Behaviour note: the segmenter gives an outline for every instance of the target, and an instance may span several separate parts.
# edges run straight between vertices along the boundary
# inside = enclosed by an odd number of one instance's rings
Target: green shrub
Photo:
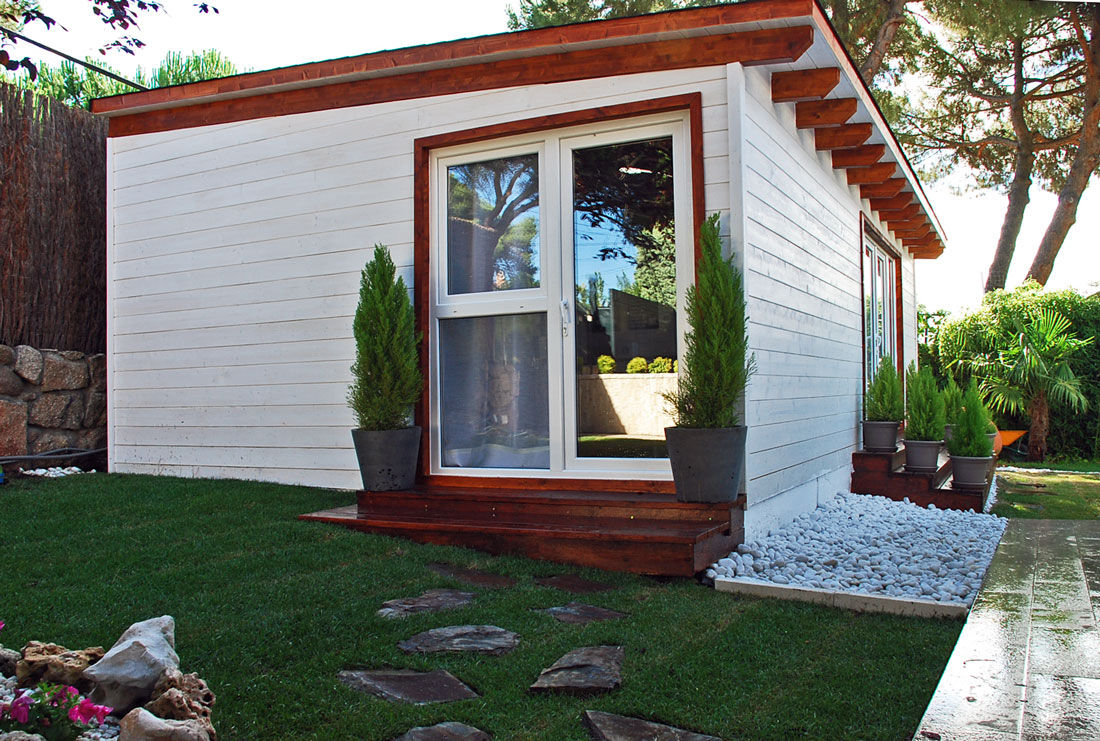
[[[922,367],[918,372],[915,363],[911,363],[906,376],[906,387],[907,391],[906,406],[907,410],[905,436],[906,440],[929,441],[943,440],[945,417],[943,397],[937,386],[935,377],[930,367]]]
[[[653,361],[649,363],[648,370],[649,373],[669,373],[673,372],[673,360],[665,357],[657,356]]]
[[[962,408],[962,399],[963,393],[952,376],[948,376],[943,391],[943,397],[945,408],[945,419],[947,424],[954,425]]]
[[[353,379],[347,398],[361,430],[399,429],[407,426],[412,405],[421,398],[422,378],[419,366],[419,350],[420,336],[415,327],[414,313],[404,281],[398,275],[387,248],[379,243],[374,249],[373,257],[362,272],[359,300],[353,322],[353,334],[356,345],[356,357],[351,369]]]
[[[627,373],[648,373],[648,364],[645,358],[641,357],[634,357],[627,363],[626,370]]]
[[[616,361],[611,355],[604,354],[597,357],[597,366],[598,372],[602,374],[609,373],[614,373],[616,365]]]
[[[738,425],[737,405],[743,397],[748,381],[755,369],[755,359],[748,351],[746,306],[741,274],[731,262],[723,258],[718,226],[718,215],[714,214],[700,226],[700,255],[696,273],[696,283],[687,289],[686,313],[688,328],[685,337],[685,368],[679,376],[676,391],[664,395],[671,405],[677,425],[690,428],[728,428]]]
[[[993,444],[988,437],[989,414],[981,400],[976,381],[972,380],[962,398],[962,409],[953,428],[952,438],[948,443],[948,449],[951,455],[965,457],[992,457]]]
[[[971,372],[965,363],[979,354],[995,355],[1017,340],[1017,324],[1022,317],[1034,316],[1045,310],[1056,311],[1068,319],[1077,337],[1082,339],[1097,338],[1091,344],[1073,355],[1068,365],[1081,383],[1081,390],[1089,404],[1084,412],[1066,405],[1050,407],[1049,434],[1046,443],[1049,457],[1061,459],[1100,458],[1100,293],[1085,297],[1075,290],[1047,291],[1030,280],[1012,291],[998,290],[985,295],[980,309],[944,323],[937,333],[935,346],[941,365],[964,386]],[[1028,427],[1028,416],[1017,412],[999,412],[996,420],[1001,429],[1022,429]]]
[[[904,418],[905,413],[901,383],[892,357],[887,355],[881,358],[877,371],[865,394],[864,403],[864,418],[868,421],[892,421],[901,422]]]

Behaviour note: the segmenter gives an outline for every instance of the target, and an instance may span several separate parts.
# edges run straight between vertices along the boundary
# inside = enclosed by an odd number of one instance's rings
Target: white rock
[[[155,684],[166,670],[179,668],[179,659],[174,649],[174,619],[170,616],[163,616],[132,624],[101,660],[84,671],[84,676],[95,682],[97,686],[92,696],[93,701],[111,706],[120,713],[148,701]]]
[[[209,734],[197,720],[167,720],[159,718],[143,708],[136,708],[121,720],[119,741],[210,741]]]

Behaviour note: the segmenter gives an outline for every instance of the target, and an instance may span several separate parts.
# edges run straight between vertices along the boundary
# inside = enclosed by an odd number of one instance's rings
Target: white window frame
[[[682,358],[686,291],[694,278],[694,263],[689,111],[683,110],[499,138],[431,151],[429,159],[430,271],[428,284],[429,324],[429,460],[430,474],[481,477],[516,477],[672,480],[668,459],[577,458],[576,451],[576,370],[573,362],[565,363],[565,345],[574,341],[571,326],[567,338],[563,338],[564,317],[559,304],[568,300],[568,317],[575,318],[572,191],[572,176],[558,177],[571,163],[572,149],[669,136],[673,138],[674,198],[676,233],[677,311],[678,353]],[[471,468],[442,465],[440,418],[441,397],[439,319],[545,312],[547,320],[550,469]],[[503,157],[536,153],[539,157],[539,288],[451,295],[447,293],[446,192],[447,167]],[[561,413],[553,407],[561,401]]]
[[[863,310],[866,385],[872,381],[882,357],[889,355],[895,362],[899,361],[897,327],[897,274],[899,260],[896,255],[885,247],[881,238],[866,224],[863,231],[862,263],[863,271],[861,278],[864,303],[870,295],[872,309],[869,316],[865,305]]]

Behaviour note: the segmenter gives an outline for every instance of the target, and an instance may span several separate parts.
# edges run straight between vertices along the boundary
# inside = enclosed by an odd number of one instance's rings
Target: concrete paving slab
[[[1100,541],[1091,535],[1100,532],[1100,523],[1071,521],[1011,520],[982,588],[914,739],[938,737],[945,741],[977,739],[1029,741],[1040,739],[1100,739],[1100,597],[1088,579],[1096,572],[1091,562]]]
[[[717,577],[715,583],[715,590],[748,596],[772,598],[807,602],[862,612],[870,612],[932,618],[964,618],[968,611],[967,605],[959,603],[943,603],[931,600],[902,598],[818,588],[782,585],[750,579]]]

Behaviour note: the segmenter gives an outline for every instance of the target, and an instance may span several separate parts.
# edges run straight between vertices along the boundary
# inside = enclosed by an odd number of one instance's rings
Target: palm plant
[[[1028,450],[1028,460],[1041,460],[1045,457],[1051,405],[1065,405],[1075,412],[1087,410],[1088,402],[1082,390],[1080,379],[1073,372],[1070,361],[1076,352],[1092,342],[1093,338],[1079,339],[1068,319],[1053,309],[1045,309],[1034,313],[1024,321],[1016,319],[1016,341],[994,352],[977,355],[967,363],[979,380],[982,393],[995,411],[1024,414],[1030,419]]]

